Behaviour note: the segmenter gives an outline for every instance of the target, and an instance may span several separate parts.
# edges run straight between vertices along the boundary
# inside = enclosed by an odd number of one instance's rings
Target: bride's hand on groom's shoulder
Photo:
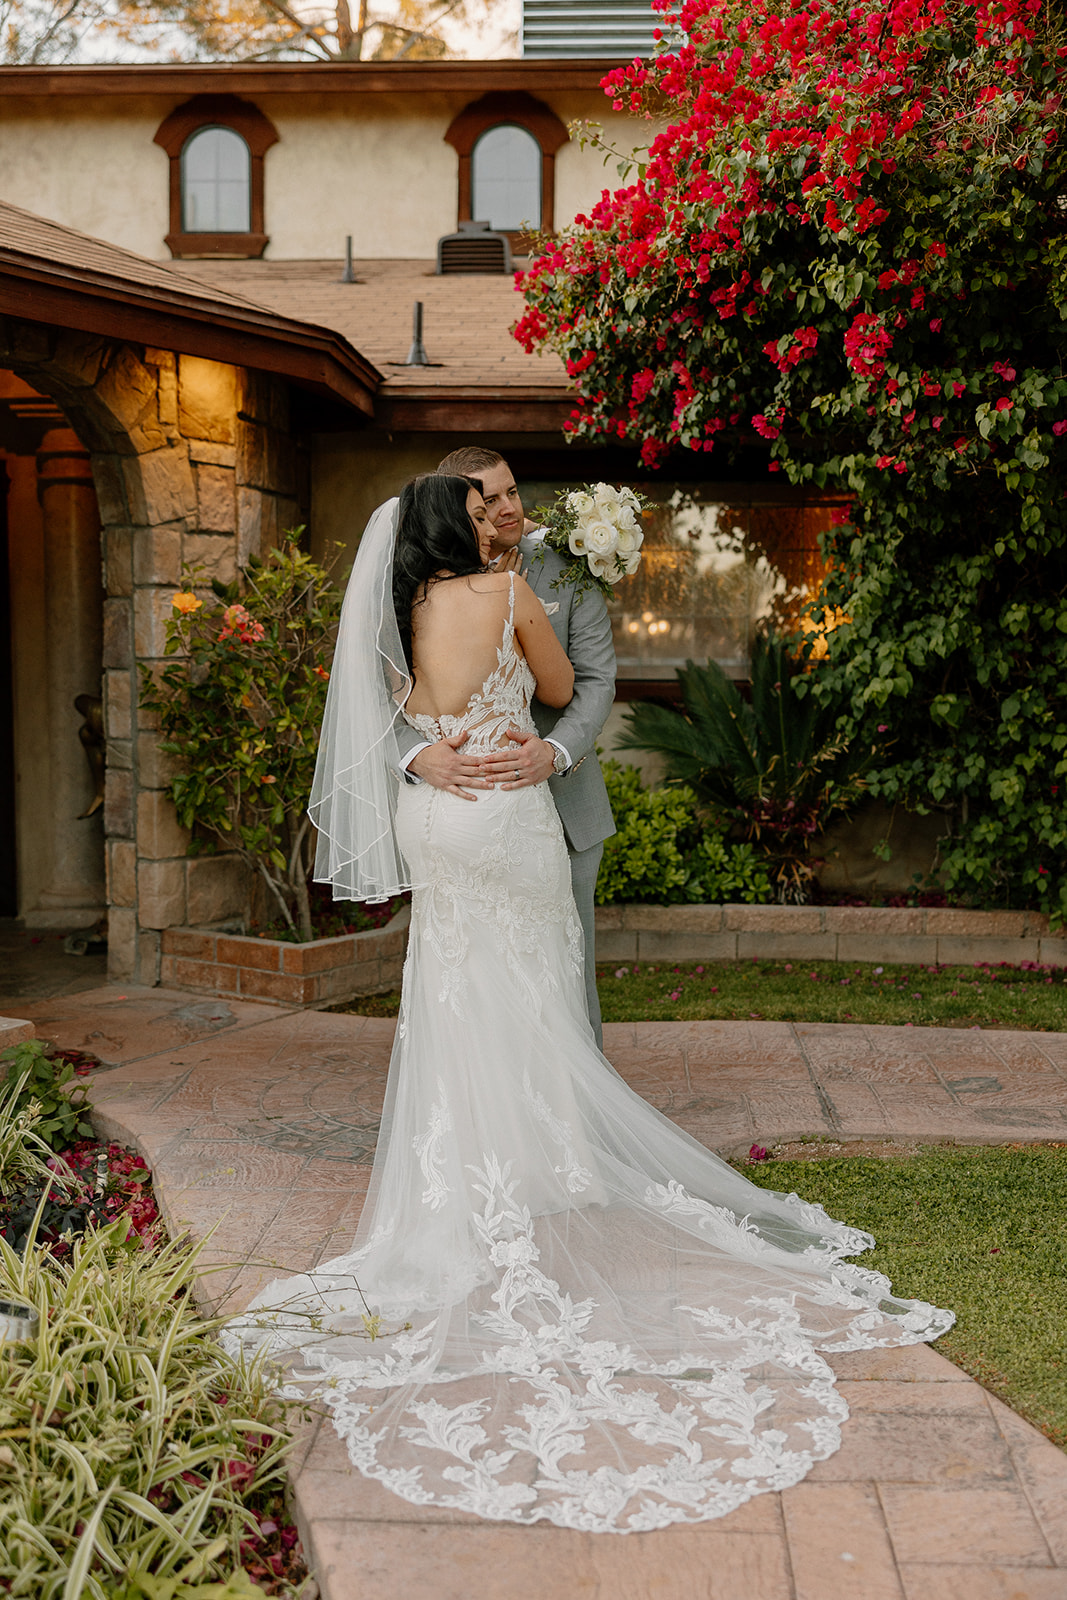
[[[473,800],[478,796],[470,790],[483,790],[492,786],[484,777],[480,760],[465,753],[461,748],[470,736],[465,732],[440,741],[419,751],[407,768],[418,778],[432,786],[464,799]]]

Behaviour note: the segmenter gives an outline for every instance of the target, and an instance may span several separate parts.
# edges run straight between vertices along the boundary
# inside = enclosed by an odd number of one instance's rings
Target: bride
[[[932,1340],[952,1325],[952,1313],[894,1296],[887,1278],[844,1259],[873,1246],[871,1236],[830,1219],[821,1207],[756,1187],[635,1095],[597,1050],[584,1005],[581,938],[564,839],[547,783],[512,789],[486,782],[473,803],[428,785],[398,782],[396,728],[400,717],[434,740],[464,731],[481,752],[507,745],[507,729],[531,730],[530,700],[566,705],[574,674],[538,599],[522,577],[487,568],[490,530],[479,488],[471,479],[420,477],[372,517],[345,598],[311,810],[320,834],[316,874],[345,898],[380,898],[412,886],[412,919],[403,993],[370,1189],[352,1249],[308,1274],[270,1285],[233,1327],[233,1338],[272,1349],[314,1383],[356,1467],[406,1499],[508,1520],[623,1533],[719,1517],[757,1493],[791,1486],[838,1447],[846,1409],[825,1354]]]

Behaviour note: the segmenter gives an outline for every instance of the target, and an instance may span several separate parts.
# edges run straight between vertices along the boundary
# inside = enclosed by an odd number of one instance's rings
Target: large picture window
[[[757,626],[794,630],[807,603],[817,597],[827,570],[820,549],[820,534],[830,526],[833,504],[760,497],[760,490],[720,485],[703,486],[635,483],[654,503],[644,521],[643,561],[635,574],[619,583],[609,606],[617,656],[620,694],[654,693],[656,685],[669,682],[688,659],[717,661],[730,676],[743,681],[748,675],[751,645]],[[550,503],[560,484],[524,483],[521,487],[526,508]]]

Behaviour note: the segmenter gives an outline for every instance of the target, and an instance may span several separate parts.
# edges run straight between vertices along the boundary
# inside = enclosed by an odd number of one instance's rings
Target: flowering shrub
[[[529,349],[550,342],[567,361],[577,392],[572,434],[637,444],[650,468],[678,450],[709,452],[767,441],[770,466],[801,489],[843,492],[852,502],[825,540],[831,573],[812,620],[835,619],[812,693],[844,701],[842,731],[851,738],[885,724],[893,736],[868,776],[873,795],[951,809],[956,821],[940,865],[955,895],[1067,909],[1067,731],[1062,688],[1067,666],[1067,375],[1067,170],[1062,132],[1067,36],[1061,8],[1033,0],[684,0],[675,9],[689,40],[679,50],[611,72],[604,84],[615,106],[672,118],[629,183],[545,247],[521,280],[528,306],[516,332]]]
[[[195,572],[173,600],[174,616],[168,625],[167,654],[176,657],[157,677],[145,668],[141,699],[158,713],[167,738],[162,748],[180,757],[182,770],[170,786],[180,822],[194,830],[194,848],[219,844],[239,850],[265,883],[288,928],[305,940],[313,937],[307,879],[310,863],[310,825],[306,810],[312,780],[341,597],[328,572],[297,548],[298,530],[282,548],[243,571],[244,599],[238,602],[233,589],[217,583],[197,594]]]

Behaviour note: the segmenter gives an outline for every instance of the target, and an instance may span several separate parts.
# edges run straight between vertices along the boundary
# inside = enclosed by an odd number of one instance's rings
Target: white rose
[[[639,528],[639,521],[632,507],[623,502],[618,516],[615,520],[619,529],[633,530]]]
[[[617,522],[622,509],[622,504],[618,492],[610,485],[602,484],[597,486],[594,496],[598,515],[605,520],[612,522]]]
[[[622,557],[626,575],[631,575],[636,572],[640,564],[641,558],[641,554],[640,549],[635,549],[634,551]]]
[[[579,517],[586,517],[593,511],[594,505],[593,497],[585,491],[573,491],[567,497],[566,506]]]
[[[585,547],[588,552],[606,556],[612,554],[618,546],[618,532],[609,520],[598,520],[591,521],[584,527]]]
[[[643,531],[639,528],[629,529],[625,527],[619,527],[617,548],[620,555],[628,556],[640,550],[643,540]]]
[[[588,567],[594,577],[606,579],[613,583],[618,581],[620,575],[617,570],[616,558],[614,553],[604,555],[590,552],[587,558]]]
[[[584,527],[579,525],[568,535],[568,542],[569,548],[574,555],[581,556],[587,554],[587,547]]]
[[[631,489],[623,487],[619,492],[619,496],[625,506],[636,512],[640,509],[640,503],[636,494]]]

